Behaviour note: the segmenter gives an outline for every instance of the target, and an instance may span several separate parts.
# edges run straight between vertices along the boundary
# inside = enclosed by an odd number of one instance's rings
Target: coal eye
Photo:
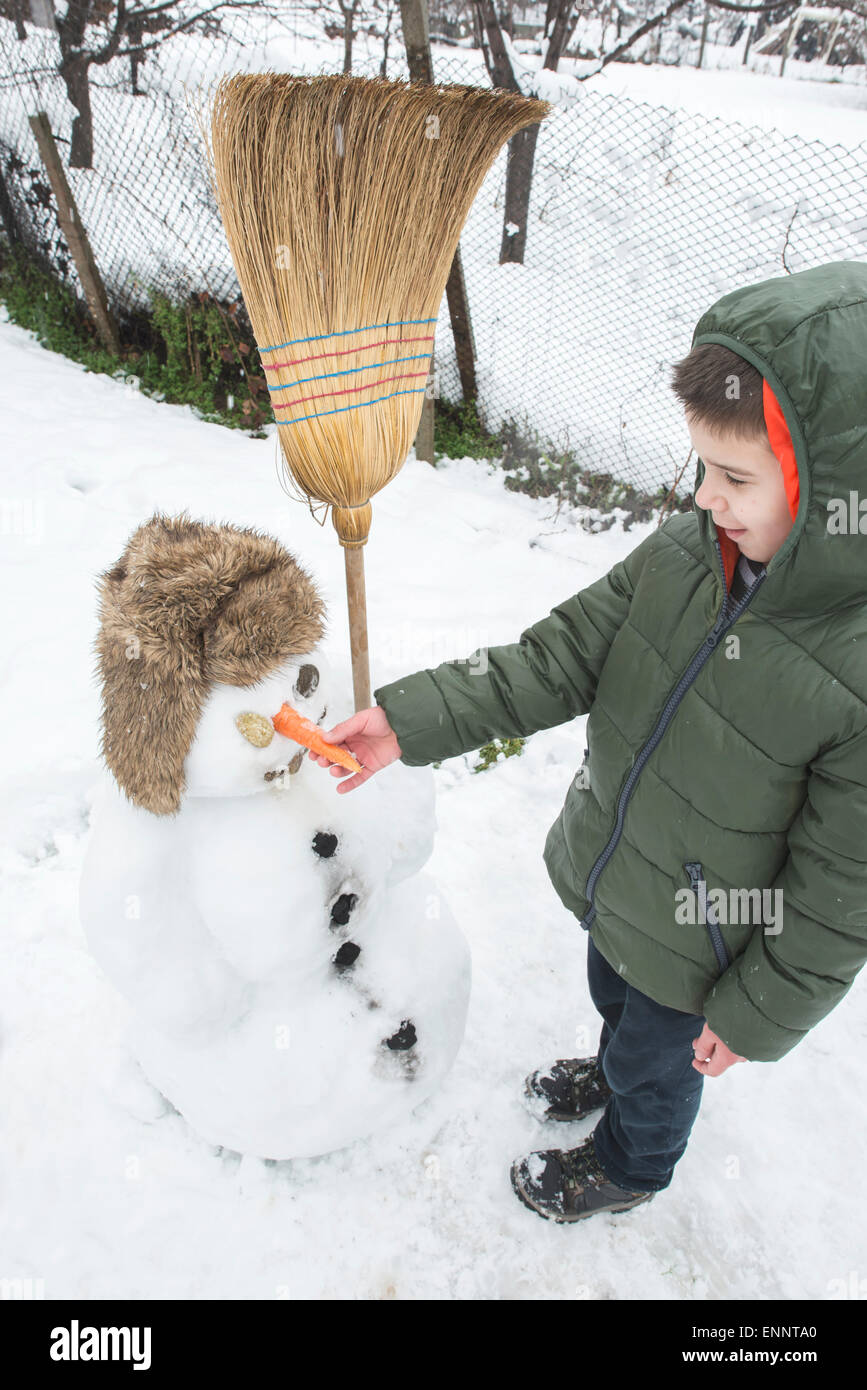
[[[314,692],[318,685],[320,677],[318,669],[313,664],[307,663],[300,667],[292,695],[306,697]]]

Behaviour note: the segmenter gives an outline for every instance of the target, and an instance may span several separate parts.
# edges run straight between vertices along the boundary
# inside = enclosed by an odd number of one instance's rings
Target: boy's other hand
[[[345,793],[363,784],[376,772],[387,766],[401,756],[401,749],[383,708],[377,705],[360,711],[323,733],[329,742],[345,746],[362,766],[362,772],[353,774],[351,770],[331,761],[325,756],[309,750],[309,757],[323,767],[328,766],[333,777],[346,779],[337,788],[338,793]]]
[[[692,1066],[705,1076],[719,1076],[730,1066],[738,1062],[744,1062],[749,1060],[732,1052],[718,1036],[705,1024],[701,1033],[692,1043],[695,1055]]]

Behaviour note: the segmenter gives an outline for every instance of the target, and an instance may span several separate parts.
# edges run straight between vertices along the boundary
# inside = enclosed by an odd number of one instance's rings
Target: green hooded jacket
[[[672,516],[602,578],[565,600],[513,642],[408,675],[374,690],[410,766],[424,765],[477,749],[494,738],[524,737],[587,713],[585,756],[544,844],[543,859],[558,895],[623,979],[661,1004],[703,1016],[733,1052],[755,1061],[779,1060],[842,999],[867,958],[867,522],[857,509],[862,485],[867,495],[867,263],[840,262],[751,285],[723,297],[699,319],[692,344],[723,343],[758,368],[780,406],[797,464],[785,486],[796,516],[790,533],[739,603],[728,604],[738,549],[704,509]],[[828,524],[841,498],[848,523]],[[705,476],[698,460],[695,491]]]

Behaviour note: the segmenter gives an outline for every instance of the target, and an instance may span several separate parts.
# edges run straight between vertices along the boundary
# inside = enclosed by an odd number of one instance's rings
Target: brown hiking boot
[[[597,1061],[594,1057],[581,1059],[562,1059],[545,1068],[537,1069],[526,1078],[524,1100],[526,1107],[535,1118],[541,1121],[549,1120],[576,1121],[605,1106],[611,1091],[597,1067]]]
[[[537,1151],[513,1163],[510,1174],[513,1189],[523,1204],[541,1216],[559,1223],[579,1221],[598,1213],[626,1211],[651,1200],[656,1193],[624,1189],[611,1181],[597,1161],[592,1133],[578,1149],[565,1151],[557,1150]]]

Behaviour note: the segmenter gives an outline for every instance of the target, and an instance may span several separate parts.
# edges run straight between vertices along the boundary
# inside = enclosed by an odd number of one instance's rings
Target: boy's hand
[[[401,757],[401,749],[383,708],[376,706],[360,711],[323,733],[327,741],[346,746],[362,767],[362,772],[353,774],[350,770],[336,763],[331,763],[327,757],[309,750],[309,757],[323,767],[327,766],[336,778],[350,778],[337,786],[338,793],[344,793],[361,785],[375,773]]]
[[[718,1076],[735,1063],[749,1060],[732,1052],[718,1036],[705,1024],[701,1033],[692,1043],[695,1055],[692,1066],[706,1076]]]

